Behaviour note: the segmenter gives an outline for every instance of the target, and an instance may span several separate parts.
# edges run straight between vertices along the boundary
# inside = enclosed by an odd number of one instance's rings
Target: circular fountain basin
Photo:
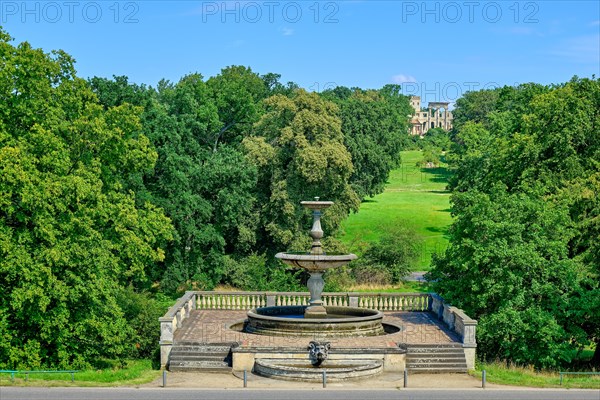
[[[296,360],[268,359],[256,359],[253,372],[260,376],[288,380],[313,381],[322,381],[324,371],[329,381],[366,377],[380,373],[383,369],[383,362],[379,360],[328,360],[318,367],[313,367],[308,361]]]
[[[265,307],[249,310],[245,331],[249,333],[271,336],[306,336],[322,338],[376,336],[386,334],[382,325],[383,313],[376,310],[352,307],[335,307],[331,306],[325,307],[327,314],[326,318],[303,318],[307,306],[280,306],[276,307]]]
[[[274,256],[286,264],[295,267],[302,268],[310,272],[321,272],[331,268],[343,266],[356,259],[358,257],[354,254],[311,254],[307,252],[282,252],[277,254]]]

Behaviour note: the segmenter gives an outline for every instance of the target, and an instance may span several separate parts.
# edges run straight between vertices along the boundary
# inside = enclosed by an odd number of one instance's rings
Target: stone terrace
[[[258,335],[240,332],[230,328],[237,323],[242,323],[246,317],[246,311],[238,310],[192,310],[175,333],[173,339],[174,344],[185,342],[208,343],[239,343],[243,346],[262,347],[280,346],[295,347],[306,347],[306,343],[311,339],[304,337],[278,337]],[[394,325],[402,328],[399,332],[391,334],[373,337],[328,338],[332,345],[338,348],[379,348],[396,347],[399,343],[412,344],[440,344],[461,343],[460,339],[455,332],[450,331],[442,321],[436,319],[434,315],[428,312],[402,311],[384,312],[384,323]]]

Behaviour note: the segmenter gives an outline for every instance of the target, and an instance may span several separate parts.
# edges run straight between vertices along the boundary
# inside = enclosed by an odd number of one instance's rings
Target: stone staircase
[[[178,342],[173,345],[169,358],[168,370],[174,372],[193,372],[197,371],[204,372],[227,372],[231,371],[231,348],[235,343],[209,343],[187,342]]]
[[[421,344],[417,345],[407,345],[406,363],[406,367],[409,373],[467,373],[468,369],[465,356],[464,350],[461,344]]]

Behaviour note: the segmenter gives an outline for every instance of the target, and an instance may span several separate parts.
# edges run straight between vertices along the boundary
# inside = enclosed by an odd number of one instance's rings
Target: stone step
[[[420,353],[406,353],[406,357],[409,358],[420,358],[443,357],[464,357],[464,351],[459,351],[455,352],[430,352],[424,353],[426,352]]]
[[[233,342],[209,342],[189,341],[185,341],[179,340],[175,342],[174,341],[174,346],[201,346],[216,347],[220,346],[225,347],[230,347],[235,345],[237,343]]]
[[[407,350],[407,354],[414,354],[429,353],[433,354],[446,353],[464,353],[464,352],[463,348],[440,349],[426,348],[408,348]]]
[[[195,353],[189,353],[191,354],[177,355],[171,355],[170,359],[173,361],[205,361],[203,360],[210,361],[227,361],[228,357],[228,354],[218,355],[199,354]]]
[[[180,353],[229,353],[231,349],[224,347],[217,347],[213,348],[209,347],[185,347],[173,346],[171,352],[176,351]]]
[[[409,369],[409,374],[433,374],[440,373],[438,374],[447,373],[458,373],[463,374],[468,372],[468,368],[444,368],[437,367],[433,368],[429,368],[417,369],[419,368],[413,369]]]
[[[406,358],[406,363],[413,363],[417,364],[428,363],[440,363],[457,362],[462,363],[466,362],[464,355],[463,357],[442,357],[420,358]]]
[[[415,368],[419,369],[442,368],[467,368],[466,362],[445,362],[441,363],[406,363],[407,368],[411,369]]]
[[[231,346],[188,346],[174,345],[171,351],[184,352],[204,352],[223,353],[227,353],[231,350]]]
[[[409,373],[467,373],[468,370],[465,357],[464,350],[461,344],[424,344],[422,345],[406,345],[407,350],[406,359],[406,367]]]
[[[169,358],[168,370],[181,372],[190,371],[216,372],[219,371],[231,371],[230,362],[230,353],[233,343],[217,343],[213,344],[196,342],[176,342],[172,349]]]
[[[438,344],[432,343],[434,344],[402,344],[403,347],[407,347],[409,349],[423,348],[448,349],[461,349],[463,348],[462,344],[458,343],[452,343]]]
[[[219,361],[171,361],[169,364],[169,371],[176,372],[195,372],[199,371],[204,372],[218,372],[231,371],[231,368],[227,362]]]

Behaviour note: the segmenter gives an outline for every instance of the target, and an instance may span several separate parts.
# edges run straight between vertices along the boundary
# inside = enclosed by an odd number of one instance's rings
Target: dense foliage
[[[199,73],[186,76],[176,83],[161,81],[156,88],[130,83],[126,77],[80,79],[76,76],[73,60],[62,51],[47,54],[24,43],[14,47],[9,36],[0,30],[0,275],[0,368],[85,367],[103,360],[155,356],[158,331],[155,318],[164,312],[168,297],[190,288],[211,289],[220,284],[255,290],[293,290],[301,288],[302,272],[288,270],[271,256],[278,250],[307,248],[310,215],[299,203],[315,196],[335,202],[323,221],[330,237],[325,246],[332,252],[343,248],[331,237],[350,212],[358,210],[361,198],[380,192],[391,168],[396,165],[407,127],[409,104],[396,85],[376,91],[354,90],[347,100],[306,92],[293,83],[282,84],[277,74],[260,75],[243,66],[230,66],[206,80]]]
[[[600,233],[600,80],[575,78],[563,85],[549,87],[533,84],[469,93],[457,102],[453,152],[450,158],[454,173],[451,183],[454,223],[451,228],[451,245],[445,254],[435,260],[431,278],[435,279],[435,290],[479,321],[478,331],[479,353],[488,359],[498,358],[521,364],[533,364],[537,366],[557,366],[570,361],[574,351],[592,343],[596,344],[595,365],[600,364],[600,259],[598,250]]]
[[[0,368],[38,368],[48,366],[86,366],[90,361],[104,357],[124,357],[132,347],[132,330],[116,300],[122,287],[146,281],[145,269],[163,260],[165,255],[161,245],[172,236],[172,226],[161,209],[148,202],[137,202],[134,192],[126,190],[126,180],[153,169],[157,155],[148,139],[140,132],[139,109],[127,104],[103,109],[84,80],[76,78],[72,59],[62,51],[48,55],[24,43],[16,47],[12,46],[7,35],[0,31],[0,153]]]
[[[344,142],[351,155],[354,169],[350,177],[350,184],[361,200],[367,197],[382,193],[391,170],[399,165],[400,159],[400,151],[408,142],[408,121],[407,116],[411,114],[412,110],[407,97],[400,94],[400,87],[396,85],[388,85],[379,90],[363,90],[356,88],[350,89],[343,87],[338,87],[324,92],[323,97],[332,101],[338,105],[340,118],[342,123],[341,127],[344,137]]]

